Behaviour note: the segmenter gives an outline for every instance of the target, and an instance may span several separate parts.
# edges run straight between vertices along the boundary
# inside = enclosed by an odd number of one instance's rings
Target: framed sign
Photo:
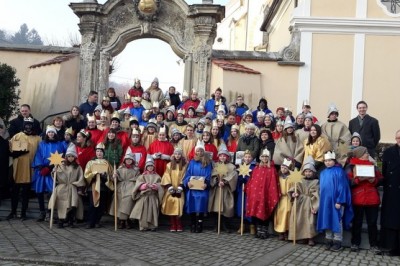
[[[13,140],[11,143],[11,147],[12,151],[21,151],[28,150],[28,142],[20,140]]]
[[[93,172],[102,173],[106,173],[108,172],[109,164],[106,162],[94,162],[96,163],[92,164],[92,170]]]
[[[375,177],[375,169],[374,165],[355,165],[355,176],[360,177]]]
[[[236,154],[235,161],[235,165],[240,165],[242,162],[243,157],[244,159],[244,151],[237,151]]]
[[[190,178],[190,182],[193,186],[189,189],[196,190],[204,190],[204,188],[205,178],[201,176],[191,176]]]

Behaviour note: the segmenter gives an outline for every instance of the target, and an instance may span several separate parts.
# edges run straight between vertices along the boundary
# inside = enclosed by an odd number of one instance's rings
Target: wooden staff
[[[53,181],[52,192],[52,202],[50,218],[50,229],[52,229],[54,213],[54,206],[56,202],[56,194],[54,194],[55,192],[55,188],[57,177],[57,171],[58,165],[56,165],[55,168]]]
[[[243,182],[242,187],[242,192],[241,199],[242,197],[241,208],[241,224],[240,231],[241,235],[243,235],[244,227],[244,192],[245,186]]]
[[[293,241],[293,245],[296,245],[296,228],[297,212],[297,195],[294,199],[294,210],[293,208],[294,215],[294,219],[293,224],[294,222],[293,226],[294,224],[293,231],[293,237],[294,235]],[[294,193],[297,194],[297,182],[295,182],[295,188]]]
[[[117,231],[118,218],[117,215],[118,212],[117,207],[118,207],[117,200],[117,178],[115,177],[116,173],[116,166],[114,161],[113,177],[114,181],[114,221],[115,231]]]
[[[219,183],[221,182],[221,177],[219,174],[219,180],[218,184],[219,188],[219,201],[218,218],[218,226],[217,231],[219,236],[220,235],[220,231],[221,217],[221,213],[222,197],[222,188]]]

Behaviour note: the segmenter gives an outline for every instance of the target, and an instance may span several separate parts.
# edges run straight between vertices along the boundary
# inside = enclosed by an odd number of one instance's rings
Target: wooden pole
[[[52,194],[52,202],[50,218],[50,229],[52,229],[54,213],[54,206],[56,202],[56,199],[55,188],[57,177],[57,169],[58,165],[56,165],[55,168],[53,181]]]
[[[296,230],[297,214],[297,196],[294,199],[294,210],[293,208],[294,215],[293,224],[294,222],[293,226],[294,224],[293,231],[293,245],[296,245]],[[295,182],[295,188],[294,193],[297,195],[297,182]]]
[[[241,207],[241,224],[240,231],[241,235],[243,235],[244,227],[244,190],[245,186],[243,182],[242,187],[242,191],[241,200],[242,198]]]
[[[218,205],[219,203],[218,216],[218,226],[217,230],[219,236],[220,235],[220,231],[221,219],[221,213],[222,197],[222,188],[219,184],[221,181],[221,176],[219,176],[219,180],[218,184],[219,188],[219,201]]]
[[[118,215],[117,217],[118,212],[117,207],[118,209],[117,196],[117,178],[115,177],[116,171],[115,161],[114,164],[114,196],[114,221],[115,231],[117,231],[118,223]]]

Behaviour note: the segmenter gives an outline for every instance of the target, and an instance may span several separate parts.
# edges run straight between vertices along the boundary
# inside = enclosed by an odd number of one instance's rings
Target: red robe
[[[236,153],[237,146],[238,142],[238,139],[234,140],[229,141],[231,142],[228,141],[227,145],[227,149],[229,152],[233,152]]]
[[[212,152],[213,154],[212,160],[215,162],[218,162],[218,151],[215,145],[213,144],[208,143],[206,144],[205,145],[205,151],[208,152]],[[194,146],[188,156],[188,159],[189,161],[193,159],[195,154],[195,148]]]
[[[185,110],[185,114],[187,114],[189,107],[193,107],[196,110],[200,103],[200,100],[198,99],[195,101],[191,101],[193,100],[189,99],[185,101],[181,108]]]
[[[76,144],[77,156],[78,156],[77,161],[78,163],[82,168],[85,172],[86,164],[96,156],[95,152],[95,148],[92,146],[87,147],[83,148],[77,145]]]
[[[132,87],[128,92],[128,94],[132,97],[142,97],[143,92],[143,88],[141,86],[138,90],[136,87]]]
[[[251,177],[245,188],[246,196],[246,216],[252,217],[256,217],[264,221],[271,217],[272,214],[279,201],[280,196],[280,192],[278,180],[278,176],[275,167],[272,161],[270,167],[257,165],[252,172]]]
[[[174,148],[172,144],[166,140],[165,141],[161,141],[157,139],[149,145],[148,154],[152,155],[156,153],[159,153],[170,156],[174,153]],[[160,158],[154,160],[155,168],[156,171],[158,175],[163,176],[164,172],[165,172],[166,166],[169,162],[169,160],[164,160]]]
[[[95,129],[91,129],[87,128],[86,131],[90,132],[91,136],[91,139],[90,139],[93,143],[95,145],[102,141],[103,139],[103,131],[100,130],[96,128]]]
[[[120,110],[121,110],[125,109],[129,107],[130,109],[134,108],[133,103],[131,102],[127,103],[123,103],[120,108]]]
[[[139,167],[141,174],[144,171],[145,163],[147,155],[147,153],[146,149],[144,145],[138,144],[140,145],[134,146],[135,145],[130,145],[130,148],[133,154],[137,153],[141,154],[141,157],[138,163],[138,167]]]

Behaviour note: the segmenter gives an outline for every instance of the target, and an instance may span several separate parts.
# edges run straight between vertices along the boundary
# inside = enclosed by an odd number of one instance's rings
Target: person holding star
[[[50,163],[49,159],[52,153],[56,153],[56,152],[61,154],[65,152],[65,148],[62,142],[57,137],[57,132],[54,126],[48,126],[46,130],[46,134],[44,138],[39,144],[32,165],[34,169],[34,174],[32,182],[32,186],[36,193],[38,199],[40,214],[37,220],[39,222],[43,222],[46,218],[46,212],[44,200],[44,194],[46,193],[51,194],[53,189],[53,179],[51,176],[52,169],[54,168],[54,165]]]

